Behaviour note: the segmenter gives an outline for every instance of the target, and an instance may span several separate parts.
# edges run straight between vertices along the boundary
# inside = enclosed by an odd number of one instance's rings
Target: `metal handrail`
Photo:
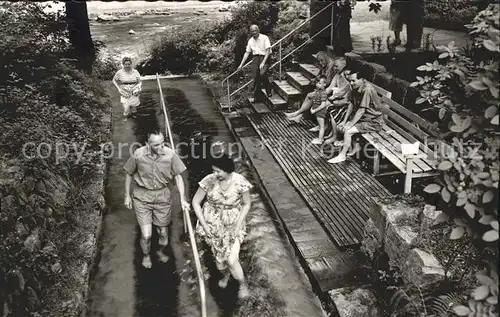
[[[284,60],[308,43],[311,39],[313,39],[319,35],[322,32],[331,26],[332,22],[325,27],[321,30],[319,31],[299,46],[295,48],[292,52],[289,53],[284,57],[281,60]],[[229,95],[229,98],[233,96],[235,94],[239,92],[246,87],[253,81],[251,80],[233,92]],[[277,65],[281,65],[280,61],[278,61],[269,67],[269,69],[271,69]]]
[[[183,210],[184,220],[184,225],[187,226],[187,230],[189,233],[193,255],[197,273],[199,283],[199,287],[201,306],[201,317],[207,317],[205,286],[204,281],[204,276],[199,258],[199,254],[189,213],[188,211]],[[163,112],[165,119],[165,128],[169,137],[172,148],[175,152],[175,145],[173,139],[169,120],[168,115],[166,108],[161,85],[158,73],[156,73],[157,82],[160,94],[160,99]]]
[[[270,69],[275,66],[279,64],[280,70],[279,69],[280,76],[279,74],[280,81],[282,71],[281,64],[282,60],[288,57],[291,53],[288,54],[284,57],[282,57],[282,44],[283,40],[290,36],[307,23],[309,22],[320,14],[327,9],[331,7],[331,23],[324,28],[320,31],[315,34],[309,39],[299,46],[300,47],[304,46],[308,41],[314,38],[329,27],[331,27],[330,38],[331,36],[331,42],[333,42],[333,31],[334,9],[334,4],[337,2],[333,2],[326,6],[317,12],[312,16],[308,18],[298,26],[284,36],[272,45],[271,44],[271,49],[277,45],[279,45],[279,60],[268,69]],[[228,103],[227,108],[231,109],[231,97],[236,93],[240,91],[249,85],[253,81],[251,80],[244,85],[237,89],[235,92],[231,93],[229,79],[241,70],[247,66],[252,62],[250,61],[241,68],[235,71],[228,76],[222,80],[221,85],[224,86],[224,84],[227,80],[227,101]],[[294,53],[297,49],[293,50]]]
[[[322,9],[314,14],[314,15],[308,18],[298,26],[284,36],[279,40],[273,44],[271,45],[271,49],[282,42],[285,38],[289,37],[290,35],[294,33],[304,25],[310,21],[325,10],[334,4],[334,2],[332,2],[332,3]],[[236,70],[224,79],[222,80],[221,84],[222,84],[231,77],[235,74],[239,72],[241,70]],[[251,61],[243,65],[242,69],[251,63]]]

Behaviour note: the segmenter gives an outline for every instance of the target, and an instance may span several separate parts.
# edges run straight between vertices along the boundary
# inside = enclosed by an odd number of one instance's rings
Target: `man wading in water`
[[[141,238],[140,243],[144,256],[142,264],[145,268],[151,268],[152,264],[150,256],[152,225],[156,225],[159,236],[159,249],[157,253],[159,260],[164,263],[170,259],[165,255],[164,250],[168,243],[168,226],[171,220],[171,198],[170,185],[174,176],[180,195],[182,210],[190,210],[190,205],[185,198],[184,182],[181,174],[186,168],[179,156],[171,149],[164,145],[164,135],[160,132],[149,133],[147,144],[137,149],[124,166],[126,172],[124,205],[129,209],[134,208],[137,220],[141,230]],[[135,184],[132,198],[131,193],[131,181],[133,177]]]

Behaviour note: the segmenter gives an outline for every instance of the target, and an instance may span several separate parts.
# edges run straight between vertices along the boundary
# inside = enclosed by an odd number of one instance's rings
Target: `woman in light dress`
[[[203,237],[212,250],[218,270],[224,271],[224,276],[219,282],[220,288],[226,288],[229,278],[229,273],[240,283],[239,295],[240,299],[248,296],[248,289],[239,259],[240,245],[244,239],[246,229],[245,218],[251,206],[250,190],[253,185],[242,175],[234,172],[235,168],[233,161],[226,153],[219,158],[213,159],[212,165],[213,173],[208,175],[199,182],[199,187],[192,201],[193,208],[198,218],[196,232]],[[205,197],[205,204],[201,205]]]
[[[132,61],[130,57],[124,57],[122,60],[122,69],[118,70],[113,78],[113,83],[119,92],[120,94],[120,100],[123,106],[123,110],[124,120],[126,120],[130,113],[135,113],[137,108],[140,103],[139,95],[141,91],[142,86],[141,77],[140,73],[132,67]]]

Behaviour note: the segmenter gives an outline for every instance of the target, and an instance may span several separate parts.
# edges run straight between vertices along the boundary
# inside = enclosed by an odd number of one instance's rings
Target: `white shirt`
[[[259,34],[258,38],[251,37],[248,41],[246,48],[246,52],[251,53],[254,55],[265,55],[266,51],[266,50],[271,48],[270,40],[269,40],[268,36],[267,36],[263,34]]]

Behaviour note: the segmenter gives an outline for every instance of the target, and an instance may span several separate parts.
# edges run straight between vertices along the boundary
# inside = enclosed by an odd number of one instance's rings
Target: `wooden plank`
[[[362,134],[362,136],[379,151],[380,151],[382,155],[391,161],[391,163],[395,165],[402,173],[406,173],[406,164],[404,163],[396,156],[386,148],[386,147],[379,143],[371,133],[366,133]]]
[[[389,116],[394,122],[399,124],[400,125],[409,132],[410,132],[422,142],[425,140],[429,139],[429,135],[421,130],[412,125],[411,123],[392,110],[390,109],[383,108],[383,112]]]
[[[383,97],[390,98],[388,99],[392,98],[392,92],[389,91],[371,82],[367,81],[369,83],[374,87],[378,94],[382,96]]]
[[[301,182],[291,170],[291,168],[275,149],[271,146],[269,142],[264,142],[281,167],[285,170],[285,174],[299,191],[299,192],[314,211],[318,211],[318,202],[311,198],[305,190]],[[322,225],[326,227],[327,232],[332,235],[333,239],[340,245],[347,245],[356,244],[349,237],[349,235],[342,226],[338,227],[334,227],[330,219],[324,214],[320,212],[316,212],[315,214],[322,223]],[[258,134],[261,136],[262,140],[266,140],[266,135],[263,134],[264,130],[259,127],[259,123],[252,120],[252,117],[249,117],[250,121],[254,126]],[[340,218],[335,221],[343,221]]]
[[[418,141],[418,140],[406,132],[403,131],[398,127],[394,125],[388,124],[390,126],[384,126],[384,129],[385,133],[392,135],[393,137],[397,139],[401,142],[414,143]],[[422,143],[420,143],[419,150],[419,154],[425,154],[430,153],[433,151],[432,150]],[[431,160],[427,159],[428,158],[423,158],[422,161],[424,162],[433,169],[434,169],[434,165]],[[394,132],[398,132],[399,133],[394,133]],[[393,128],[393,130],[390,129]]]
[[[407,161],[401,150],[401,145],[402,143],[397,140],[393,138],[384,131],[377,132],[371,133],[376,140],[390,152],[394,155],[406,166]],[[419,173],[430,170],[431,168],[425,164],[422,160],[417,158],[418,159],[414,159],[414,165],[412,169],[414,173]],[[391,133],[391,135],[395,135],[397,133]],[[399,144],[399,148],[395,147]],[[402,142],[405,143],[407,142]]]
[[[316,186],[323,187],[327,186],[326,191],[331,190],[332,185],[342,200],[346,196],[342,193],[344,193],[346,186],[352,185],[352,181],[348,184],[343,185],[326,178],[324,174],[319,171],[318,173],[318,168],[323,169],[322,162],[323,164],[324,160],[320,160],[319,162],[315,161],[312,162],[317,168],[311,168],[307,170],[303,179],[307,182],[309,186],[316,184]],[[348,210],[355,215],[358,215],[359,211],[354,207],[359,204],[359,200],[354,200],[351,201],[340,206],[342,208],[346,208],[347,205]],[[304,133],[304,131],[299,132],[296,126],[286,130],[291,131],[295,130],[298,133],[295,135],[299,135]],[[297,156],[295,153],[291,153],[292,162],[296,160]],[[304,166],[304,162],[295,162],[295,166]],[[279,126],[279,122],[274,121],[270,124],[274,126]],[[365,219],[361,216],[358,220],[364,223]],[[322,198],[328,200],[332,197],[328,194],[328,198],[324,197]],[[314,153],[311,153],[310,157],[312,157]],[[313,149],[308,148],[309,152]],[[371,206],[365,206],[369,209]],[[326,167],[331,169],[331,166]],[[293,140],[298,138],[292,138]],[[310,164],[308,161],[306,164]]]
[[[368,218],[371,205],[370,196],[378,197],[387,195],[388,191],[380,184],[373,179],[353,186],[357,181],[350,176],[354,175],[361,180],[366,179],[367,175],[358,168],[353,170],[352,166],[357,164],[343,165],[340,173],[338,173],[339,167],[329,164],[323,159],[317,161],[313,159],[305,161],[295,152],[279,153],[269,145],[278,136],[285,137],[293,149],[300,149],[303,144],[299,144],[300,139],[310,132],[304,131],[298,131],[298,127],[287,127],[283,122],[288,122],[282,114],[270,113],[263,115],[252,115],[249,120],[260,135],[263,140],[270,140],[266,145],[278,161],[290,180],[313,209],[318,212],[317,217],[324,221],[344,224],[345,228],[340,228],[332,223],[325,223],[325,230],[337,230],[341,229],[351,231],[353,236],[352,240],[358,243],[366,220]],[[344,189],[352,187],[352,193],[346,194]],[[306,150],[311,152],[316,148],[312,146]],[[347,218],[346,215],[353,215]]]
[[[387,104],[393,111],[395,111],[404,116],[410,121],[415,123],[426,130],[426,132],[430,132],[432,128],[432,124],[428,121],[419,116],[410,110],[399,104],[393,100],[388,98],[384,96],[382,96],[382,98],[383,102]]]
[[[399,144],[401,147],[401,144],[406,144],[411,143],[404,139],[402,136],[395,132],[391,133],[389,133],[384,130],[378,132],[378,135],[386,141],[388,145],[395,144]],[[419,158],[414,160],[414,163],[423,171],[429,171],[434,169],[432,166],[427,163],[425,159],[424,159]],[[418,155],[425,155],[425,154],[419,147],[419,150]],[[401,149],[394,148],[394,151],[398,151],[397,152],[402,154]],[[418,172],[415,170],[414,168],[414,172]]]

